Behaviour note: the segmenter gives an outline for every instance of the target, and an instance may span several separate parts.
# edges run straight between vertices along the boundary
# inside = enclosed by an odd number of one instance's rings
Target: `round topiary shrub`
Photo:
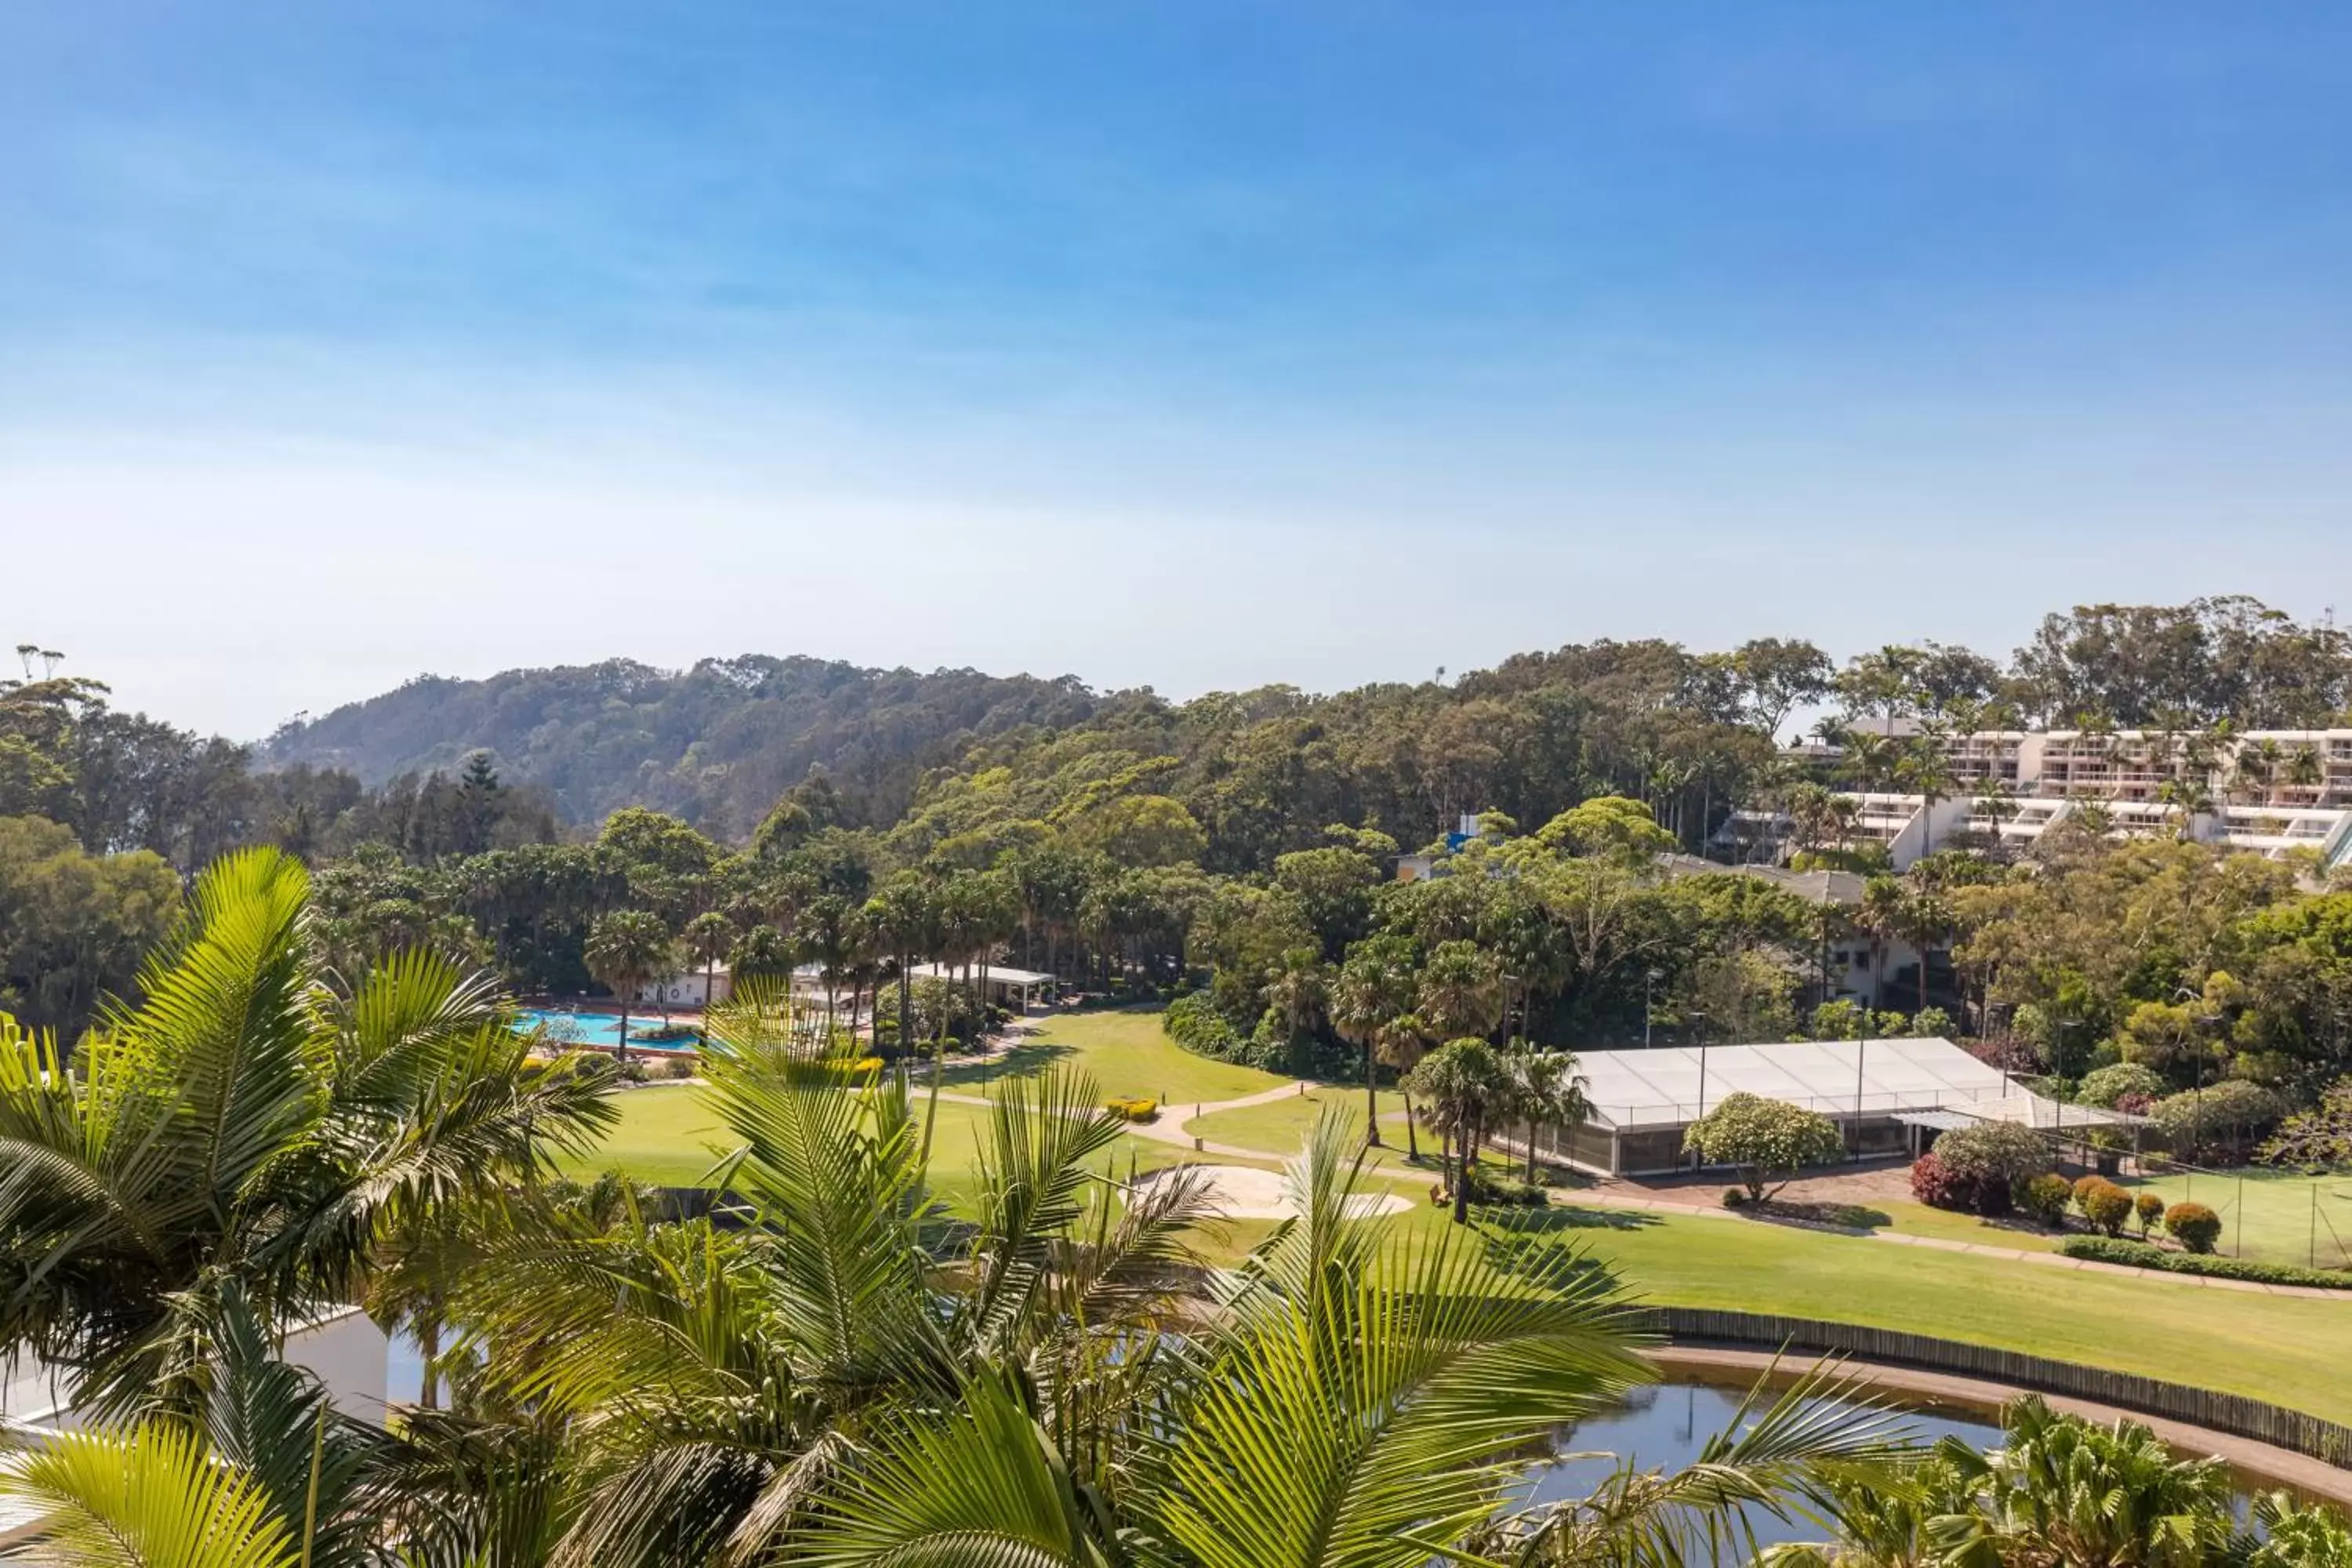
[[[1744,1189],[1737,1187],[1725,1189],[1721,1198],[1722,1206],[1727,1209],[1737,1209],[1746,1206],[1748,1202],[1748,1194]]]
[[[2063,1177],[2053,1173],[2044,1173],[2027,1179],[2018,1189],[2019,1205],[2032,1219],[2047,1227],[2063,1228],[2072,1192]]]
[[[2119,1186],[2103,1178],[2097,1178],[2086,1192],[2078,1185],[2076,1201],[2085,1218],[2107,1237],[2117,1237],[2134,1212],[2134,1202],[2131,1194]]]
[[[2211,1254],[2221,1233],[2222,1223],[2219,1215],[2204,1205],[2193,1202],[2183,1202],[2170,1206],[2163,1217],[2166,1229],[2189,1253]]]
[[[2164,1218],[2167,1205],[2164,1199],[2153,1192],[2142,1192],[2135,1197],[2135,1211],[2143,1237]]]

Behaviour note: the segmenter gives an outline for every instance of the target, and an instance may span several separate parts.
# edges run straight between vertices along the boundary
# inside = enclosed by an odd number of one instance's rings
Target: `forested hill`
[[[1099,700],[1074,678],[996,677],[968,669],[878,670],[819,658],[752,657],[704,660],[685,672],[664,671],[623,659],[591,666],[512,670],[477,681],[425,676],[387,693],[283,728],[260,749],[263,768],[341,768],[373,786],[405,773],[458,773],[469,753],[488,750],[509,782],[539,784],[573,822],[595,823],[621,805],[645,805],[676,813],[721,837],[743,838],[783,793],[818,765],[886,822],[906,810],[922,770],[953,761],[970,742],[1024,726],[1068,727],[1092,718]]]

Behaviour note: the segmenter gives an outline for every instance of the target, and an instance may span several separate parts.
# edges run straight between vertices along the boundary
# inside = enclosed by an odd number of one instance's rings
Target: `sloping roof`
[[[986,978],[991,983],[1017,986],[1044,984],[1055,979],[1051,974],[991,963],[986,970]],[[913,966],[910,973],[917,977],[944,976],[960,979],[964,972],[959,967],[945,969],[935,963],[926,963]],[[976,984],[982,977],[981,968],[975,963],[971,971],[972,979]]]
[[[1826,1113],[1877,1115],[2009,1100],[2018,1092],[2008,1077],[1943,1038],[1900,1037],[1856,1041],[1818,1041],[1580,1052],[1577,1060],[1594,1121],[1621,1130],[1684,1125],[1702,1113],[1702,1071],[1705,1107],[1712,1107],[1731,1092],[1746,1091]]]

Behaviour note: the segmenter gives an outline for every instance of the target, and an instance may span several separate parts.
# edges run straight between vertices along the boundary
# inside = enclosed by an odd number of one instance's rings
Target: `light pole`
[[[1688,1016],[1696,1026],[1699,1056],[1698,1100],[1697,1113],[1700,1118],[1705,1117],[1707,1071],[1707,1045],[1704,1025],[1706,1015],[1703,1012],[1694,1011]]]
[[[1643,1045],[1646,1049],[1653,1044],[1653,1025],[1652,994],[1654,984],[1663,977],[1662,971],[1652,967],[1644,973],[1644,1020]]]

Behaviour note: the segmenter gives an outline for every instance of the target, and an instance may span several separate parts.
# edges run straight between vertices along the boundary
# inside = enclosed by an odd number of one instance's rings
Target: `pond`
[[[1558,1445],[1560,1454],[1598,1453],[1594,1458],[1560,1458],[1534,1468],[1527,1498],[1530,1503],[1554,1503],[1587,1495],[1605,1481],[1621,1456],[1643,1469],[1678,1469],[1695,1462],[1706,1440],[1730,1424],[1749,1385],[1745,1382],[1712,1383],[1685,1371],[1659,1384],[1634,1390],[1618,1408],[1592,1417],[1562,1434]],[[1988,1414],[1898,1400],[1905,1407],[1901,1419],[1923,1447],[1950,1436],[1982,1452],[2000,1444],[2002,1435],[1998,1421]],[[1824,1531],[1803,1519],[1783,1523],[1757,1510],[1751,1514],[1759,1543],[1821,1540]],[[2236,1471],[2233,1510],[2242,1528],[2251,1528],[2253,1494],[2276,1489],[2283,1483]]]
[[[1696,1459],[1706,1441],[1731,1423],[1744,1397],[1745,1386],[1721,1386],[1696,1381],[1675,1381],[1635,1389],[1619,1408],[1593,1416],[1560,1436],[1559,1448],[1565,1454],[1597,1453],[1592,1458],[1562,1458],[1535,1469],[1527,1497],[1529,1503],[1554,1503],[1587,1495],[1605,1481],[1621,1458],[1643,1469],[1680,1469]],[[1998,1423],[1981,1415],[1913,1408],[1902,1417],[1916,1441],[1927,1446],[1950,1435],[1980,1450],[1998,1445],[2001,1435]],[[1759,1541],[1766,1544],[1822,1539],[1822,1529],[1801,1519],[1785,1524],[1758,1511],[1753,1518]]]

